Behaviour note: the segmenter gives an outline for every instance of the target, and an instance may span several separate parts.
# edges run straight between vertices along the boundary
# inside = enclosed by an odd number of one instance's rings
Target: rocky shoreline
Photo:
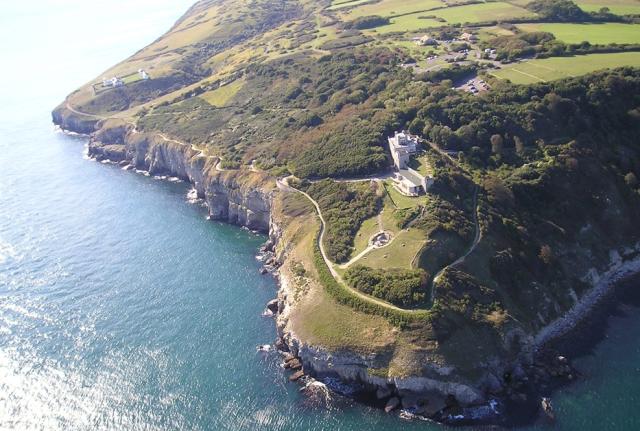
[[[190,146],[155,134],[138,132],[131,124],[118,120],[80,120],[60,107],[53,115],[54,123],[66,130],[89,135],[88,155],[100,161],[109,161],[154,175],[174,176],[193,184],[197,197],[205,202],[211,219],[224,221],[268,234],[269,240],[262,249],[264,266],[262,272],[273,274],[279,283],[278,299],[268,304],[267,309],[276,319],[278,338],[275,346],[282,352],[285,367],[292,370],[291,381],[305,381],[305,388],[318,381],[339,393],[354,397],[391,412],[397,410],[407,417],[415,415],[454,425],[483,424],[497,424],[507,426],[523,422],[514,417],[525,417],[524,422],[532,422],[541,409],[551,415],[551,406],[542,397],[552,388],[575,379],[576,375],[567,358],[547,347],[551,342],[564,336],[579,325],[612,290],[617,283],[634,274],[640,273],[640,244],[621,253],[612,251],[609,269],[599,274],[594,268],[584,278],[593,287],[563,317],[549,324],[534,336],[525,336],[527,348],[516,365],[510,364],[508,368],[497,366],[498,371],[480,384],[459,381],[448,368],[433,366],[428,377],[386,378],[370,374],[373,359],[350,352],[331,352],[319,346],[308,345],[296,335],[288,323],[292,304],[291,284],[279,269],[286,261],[286,247],[276,247],[282,236],[282,229],[272,212],[272,203],[277,189],[272,178],[265,174],[251,171],[222,171],[217,169],[219,159],[204,155]]]

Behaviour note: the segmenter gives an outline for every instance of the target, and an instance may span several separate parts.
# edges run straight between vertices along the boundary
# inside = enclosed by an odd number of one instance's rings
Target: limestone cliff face
[[[199,197],[206,201],[211,219],[225,221],[252,229],[267,233],[270,227],[271,200],[275,186],[273,180],[263,173],[247,171],[223,171],[216,169],[219,159],[202,154],[190,146],[156,134],[138,132],[130,125],[119,122],[110,121],[97,124],[98,130],[92,135],[89,145],[89,156],[101,160],[109,160],[123,164],[127,163],[136,169],[147,171],[152,175],[164,175],[177,177],[193,184]]]
[[[77,133],[89,135],[95,131],[95,127],[98,121],[99,120],[92,116],[76,114],[66,108],[66,103],[63,103],[52,112],[52,118],[54,123],[63,129]]]
[[[157,175],[175,176],[193,184],[199,197],[205,200],[212,219],[221,220],[269,233],[271,245],[278,244],[275,258],[282,264],[287,258],[288,245],[282,239],[286,226],[279,225],[279,216],[272,211],[276,190],[275,181],[266,174],[247,170],[237,171],[222,171],[217,169],[219,159],[203,154],[190,146],[157,134],[137,132],[132,125],[119,120],[109,120],[101,122],[84,122],[71,115],[53,112],[54,123],[78,133],[91,133],[89,155],[99,160],[109,160]],[[305,371],[318,375],[332,375],[348,382],[356,382],[402,395],[435,392],[445,395],[452,394],[463,404],[474,404],[486,399],[487,389],[498,390],[501,383],[496,376],[502,376],[504,371],[513,372],[514,364],[505,364],[498,358],[486,378],[471,382],[460,378],[454,367],[425,364],[424,372],[417,376],[384,378],[377,376],[372,370],[380,369],[380,362],[376,355],[362,355],[349,351],[335,351],[311,344],[297,336],[289,318],[291,310],[296,306],[290,275],[283,270],[280,275],[280,283],[277,325],[278,333],[294,354],[302,360]],[[633,248],[612,252],[609,266],[599,273],[593,268],[584,278],[592,287],[589,294],[578,300],[571,311],[536,334],[522,334],[519,338],[534,351],[546,342],[563,334],[578,323],[610,288],[616,282],[628,275],[640,272],[640,243]],[[531,358],[521,358],[524,363],[531,362]]]

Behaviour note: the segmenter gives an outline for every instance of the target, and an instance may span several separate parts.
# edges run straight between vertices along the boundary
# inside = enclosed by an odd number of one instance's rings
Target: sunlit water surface
[[[260,317],[266,302],[276,295],[274,280],[259,275],[255,252],[265,238],[234,227],[206,221],[203,208],[187,202],[188,185],[157,180],[82,158],[85,139],[54,132],[48,112],[74,88],[157,37],[190,5],[190,0],[41,1],[1,3],[0,8],[0,35],[2,42],[0,141],[0,429],[82,430],[89,429],[370,430],[435,429],[439,426],[422,422],[408,422],[341,399],[319,400],[304,398],[279,368],[277,354],[257,354],[255,346],[274,341],[274,321]],[[640,362],[640,320],[620,316],[612,321],[611,336],[578,364],[589,379],[560,393],[555,400],[559,418],[557,429],[638,429],[639,422]]]

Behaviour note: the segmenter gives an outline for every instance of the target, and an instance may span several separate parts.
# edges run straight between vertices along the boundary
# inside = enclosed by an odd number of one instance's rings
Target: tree
[[[492,153],[496,154],[497,155],[502,155],[504,143],[504,141],[501,135],[499,134],[495,134],[491,136],[490,141],[491,141]]]

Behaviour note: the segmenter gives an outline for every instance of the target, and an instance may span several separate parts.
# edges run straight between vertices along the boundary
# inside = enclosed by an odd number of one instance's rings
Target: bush
[[[360,17],[352,21],[347,22],[343,25],[345,29],[355,29],[360,30],[365,29],[369,29],[390,24],[389,18],[374,15],[372,16],[366,16]]]
[[[301,183],[300,188],[304,190],[318,202],[326,222],[325,242],[329,258],[338,263],[347,261],[353,248],[353,239],[363,221],[378,213],[381,203],[381,198],[367,185],[355,185],[327,180],[307,185]]]
[[[345,275],[346,281],[354,288],[372,296],[382,299],[397,306],[404,307],[413,307],[423,303],[427,300],[428,279],[429,277],[423,269],[414,270],[400,269],[394,268],[387,270],[368,268],[361,265],[356,265],[348,269]]]

